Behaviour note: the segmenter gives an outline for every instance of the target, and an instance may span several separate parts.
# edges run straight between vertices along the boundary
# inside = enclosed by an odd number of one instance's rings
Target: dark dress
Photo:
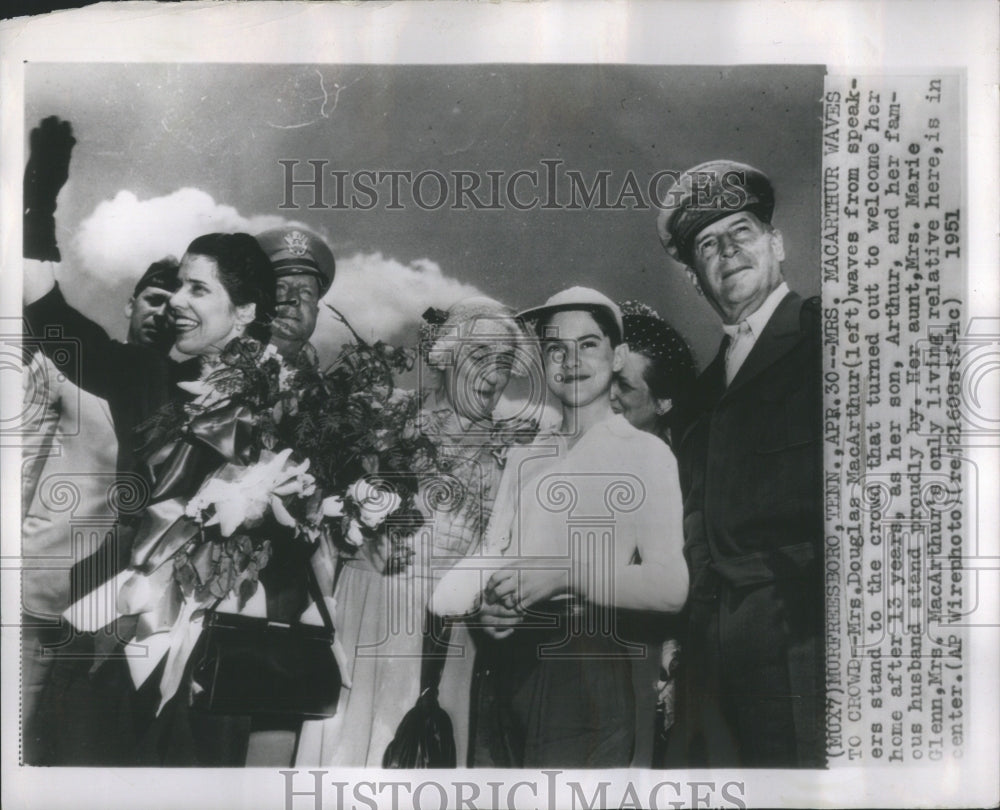
[[[65,643],[58,647],[52,677],[44,689],[36,726],[25,731],[39,740],[39,765],[242,766],[245,761],[251,718],[243,716],[213,716],[188,709],[187,693],[193,661],[189,661],[181,689],[157,716],[163,661],[138,689],[134,686],[124,655],[124,644],[135,636],[136,618],[126,617],[96,633],[80,633],[65,625]],[[97,552],[72,569],[71,601],[77,600],[128,566],[136,538],[142,539],[146,506],[170,498],[191,498],[207,475],[228,459],[204,442],[174,438],[176,454],[156,442],[140,448],[136,428],[168,404],[190,398],[176,384],[197,377],[199,360],[178,364],[148,348],[119,343],[69,305],[57,287],[25,309],[29,343],[57,359],[72,381],[108,401],[119,440],[118,479],[135,483],[141,495],[119,510],[119,522]],[[288,622],[297,619],[308,602],[305,565],[312,550],[303,544],[273,543],[275,552],[260,577],[266,593],[268,618]],[[170,468],[170,458],[183,454],[183,463]],[[63,353],[71,351],[69,363]]]

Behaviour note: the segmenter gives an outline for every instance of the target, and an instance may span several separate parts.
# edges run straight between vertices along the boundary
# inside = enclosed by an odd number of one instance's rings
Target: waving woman
[[[119,504],[119,522],[98,554],[77,567],[76,597],[97,592],[111,612],[91,609],[102,603],[83,599],[69,617],[79,629],[102,632],[75,634],[73,651],[91,660],[61,655],[40,701],[44,715],[38,726],[46,730],[40,760],[50,764],[243,764],[248,723],[245,718],[214,718],[188,713],[186,700],[176,695],[188,675],[174,639],[165,643],[181,616],[190,616],[191,599],[173,573],[184,570],[180,558],[195,530],[181,506],[200,490],[210,472],[230,463],[253,464],[259,451],[249,439],[262,414],[244,395],[249,374],[270,368],[263,355],[275,304],[275,285],[270,263],[254,238],[246,234],[209,234],[196,238],[185,251],[178,276],[181,283],[168,302],[175,318],[176,350],[197,363],[200,381],[185,382],[194,369],[174,363],[151,347],[118,343],[67,304],[53,278],[51,260],[60,258],[53,231],[54,194],[65,177],[58,178],[48,202],[29,190],[34,175],[48,165],[67,165],[73,142],[68,125],[49,118],[31,139],[56,155],[33,155],[26,174],[25,258],[25,284],[26,319],[36,335],[55,325],[79,342],[80,360],[67,368],[77,385],[107,400],[127,453],[119,452],[119,476],[132,484],[136,496]],[[40,340],[39,350],[55,355],[60,346]],[[283,566],[275,565],[261,579],[278,576]],[[142,424],[142,436],[132,429]]]

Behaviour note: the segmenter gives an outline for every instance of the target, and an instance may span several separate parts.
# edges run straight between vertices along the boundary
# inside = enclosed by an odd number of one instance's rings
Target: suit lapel
[[[731,384],[727,387],[722,395],[723,399],[729,397],[794,348],[799,339],[801,330],[800,324],[801,296],[790,291],[782,300],[769,320],[759,338]],[[724,356],[722,364],[724,370]]]
[[[700,377],[701,391],[701,404],[706,411],[714,407],[725,392],[725,358],[730,340],[727,335],[722,341],[716,356]]]

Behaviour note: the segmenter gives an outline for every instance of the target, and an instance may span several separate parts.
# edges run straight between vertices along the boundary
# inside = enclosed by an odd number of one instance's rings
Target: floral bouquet
[[[142,426],[142,454],[147,460],[154,485],[152,500],[139,517],[130,567],[104,586],[119,615],[137,616],[136,642],[144,643],[153,635],[167,633],[167,664],[161,682],[162,706],[175,693],[201,627],[199,614],[214,603],[226,609],[260,615],[259,577],[279,556],[297,566],[325,536],[346,555],[363,550],[371,557],[384,559],[387,573],[402,571],[414,555],[409,538],[424,520],[415,506],[419,477],[436,469],[436,446],[422,430],[418,396],[394,389],[394,374],[412,368],[414,353],[379,343],[346,344],[333,366],[323,371],[313,362],[286,363],[274,349],[241,337],[227,345],[218,364],[195,381],[181,385],[192,398],[169,405]],[[79,629],[96,630],[115,617],[83,621]]]
[[[217,525],[220,537],[214,542],[204,542],[204,534],[188,549],[182,549],[174,558],[174,575],[185,596],[200,602],[212,597],[222,599],[234,592],[238,594],[240,608],[255,594],[259,572],[266,567],[271,555],[271,540],[265,537],[256,543],[253,530],[263,525],[269,515],[279,525],[307,534],[318,525],[321,518],[315,511],[315,480],[308,472],[309,460],[296,465],[288,462],[293,450],[287,449],[277,454],[264,450],[256,463],[249,466],[227,464],[207,480],[185,508],[185,514],[206,529]]]
[[[414,355],[411,350],[395,348],[381,342],[369,344],[358,338],[358,343],[347,345],[330,369],[305,381],[284,404],[285,413],[279,424],[281,439],[313,462],[309,470],[324,496],[320,510],[324,518],[340,518],[323,524],[342,554],[353,555],[363,551],[389,573],[399,573],[408,566],[414,554],[409,539],[424,521],[415,504],[421,475],[434,474],[438,464],[436,445],[423,429],[419,396],[394,388],[394,375],[413,368]]]
[[[436,470],[436,446],[424,432],[418,396],[394,388],[394,374],[412,368],[414,353],[379,342],[370,345],[359,338],[357,343],[345,345],[336,361],[325,372],[312,363],[286,363],[271,346],[265,348],[245,338],[228,345],[218,367],[195,382],[181,384],[195,398],[167,409],[147,425],[148,446],[183,445],[192,435],[219,452],[225,460],[181,506],[190,527],[171,550],[174,582],[185,599],[200,603],[237,596],[239,610],[256,594],[260,574],[275,555],[274,542],[302,541],[313,544],[326,535],[345,555],[365,551],[391,574],[404,570],[414,555],[409,539],[424,520],[415,505],[419,476]],[[196,469],[190,452],[180,454],[184,466]]]
[[[412,368],[414,353],[379,342],[370,345],[358,337],[358,343],[345,345],[335,363],[325,371],[303,359],[288,364],[273,348],[244,337],[233,341],[225,349],[217,366],[195,381],[180,384],[193,398],[171,403],[142,426],[141,454],[149,458],[154,480],[160,482],[136,544],[133,567],[148,571],[172,558],[175,581],[186,598],[225,598],[237,592],[243,602],[255,593],[257,576],[273,557],[272,538],[286,537],[315,543],[325,533],[346,553],[377,537],[390,517],[394,548],[388,556],[394,569],[405,565],[410,555],[402,538],[422,522],[414,506],[418,475],[436,469],[435,444],[420,430],[418,397],[394,388],[394,374]],[[373,497],[383,494],[390,509],[374,506]]]

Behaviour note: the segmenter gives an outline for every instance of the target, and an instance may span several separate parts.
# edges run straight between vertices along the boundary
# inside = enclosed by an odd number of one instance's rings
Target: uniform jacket
[[[692,574],[688,652],[694,670],[686,698],[692,709],[690,740],[706,734],[708,759],[698,764],[780,767],[821,767],[823,763],[823,596],[821,572],[823,546],[820,315],[819,299],[804,300],[791,292],[783,298],[728,389],[724,383],[725,344],[699,380],[700,414],[681,442],[685,522],[685,552]],[[713,710],[724,726],[713,725]],[[728,751],[729,740],[735,741],[735,754]]]
[[[698,415],[682,439],[680,450],[685,519],[685,551],[692,574],[692,597],[705,597],[720,580],[738,588],[808,576],[819,570],[823,532],[821,414],[821,366],[818,298],[807,301],[790,292],[780,303],[729,388],[725,387],[725,344],[697,382]]]

